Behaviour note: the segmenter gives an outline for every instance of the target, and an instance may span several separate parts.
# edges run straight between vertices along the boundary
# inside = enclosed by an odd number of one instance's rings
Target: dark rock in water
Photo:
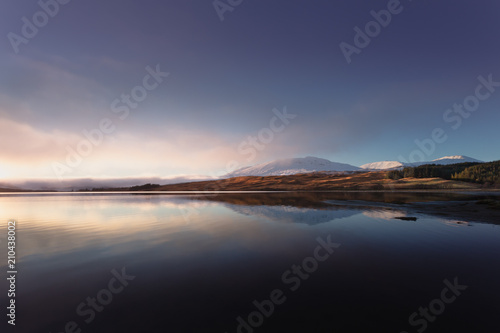
[[[397,219],[407,221],[417,221],[418,218],[416,217],[396,217],[393,219]]]

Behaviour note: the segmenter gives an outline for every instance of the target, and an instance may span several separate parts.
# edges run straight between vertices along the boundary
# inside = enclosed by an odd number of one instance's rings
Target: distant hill
[[[446,165],[462,163],[484,163],[484,162],[467,156],[461,155],[457,155],[453,156],[447,156],[443,157],[430,161],[419,162],[411,163],[406,163],[398,161],[387,161],[375,162],[362,165],[360,168],[366,170],[390,170],[401,169],[405,167],[415,167],[423,165],[433,164],[440,165]]]
[[[224,176],[224,178],[250,176],[275,176],[290,175],[302,173],[321,172],[327,171],[330,172],[349,172],[362,170],[354,165],[332,162],[326,159],[314,157],[306,157],[304,158],[299,158],[281,159],[248,167],[244,167],[229,173]]]
[[[423,164],[435,164],[446,165],[460,163],[483,163],[485,162],[466,156],[461,155],[458,155],[454,156],[447,156],[431,161],[432,163],[423,162],[425,163]]]

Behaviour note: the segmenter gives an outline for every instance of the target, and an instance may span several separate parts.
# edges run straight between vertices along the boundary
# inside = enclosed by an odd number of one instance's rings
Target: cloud
[[[78,141],[79,136],[72,133],[57,130],[50,132],[46,132],[35,128],[30,124],[18,122],[0,117],[0,131],[2,134],[2,140],[0,140],[0,157],[3,162],[12,163],[28,163],[49,161],[59,155],[65,144]]]
[[[39,126],[52,129],[58,128],[73,129],[84,124],[90,124],[95,118],[99,119],[104,114],[110,113],[110,102],[112,95],[110,88],[103,85],[97,80],[83,74],[86,71],[60,57],[50,57],[42,60],[19,56],[8,60],[8,68],[2,68],[2,78],[0,82],[1,93],[8,98],[0,100],[0,108],[7,112],[9,118],[22,122],[35,123]],[[26,112],[14,113],[15,109],[24,109]]]
[[[237,161],[240,167],[281,156],[289,156],[293,149],[289,142],[293,137],[292,133],[285,131],[276,135],[276,139],[268,144],[260,151],[256,150],[255,160],[248,161],[247,157],[238,152],[239,145],[247,140],[249,135],[256,136],[257,132],[242,136],[236,135],[231,137],[213,132],[178,128],[167,129],[163,132],[134,131],[122,130],[119,123],[114,123],[117,129],[113,133],[103,135],[102,143],[92,146],[91,154],[82,157],[82,161],[79,165],[70,167],[71,171],[64,174],[64,177],[121,177],[146,175],[162,177],[179,174],[192,174],[219,175],[229,171],[226,167],[229,161]],[[68,165],[67,158],[71,151],[78,151],[78,145],[88,140],[81,132],[56,130],[48,131],[40,129],[30,124],[0,117],[0,130],[4,138],[0,143],[0,157],[4,171],[0,175],[5,177],[6,168],[10,169],[9,178],[23,178],[56,177],[52,167],[53,162]]]

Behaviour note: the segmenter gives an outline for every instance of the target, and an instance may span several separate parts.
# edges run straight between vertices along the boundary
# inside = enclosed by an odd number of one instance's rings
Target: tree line
[[[484,184],[488,183],[491,184],[500,184],[500,161],[494,161],[496,162],[482,163],[462,163],[447,165],[441,165],[431,164],[414,167],[406,167],[401,170],[392,170],[387,173],[387,178],[395,180],[411,177],[414,178],[436,178],[436,177],[449,180],[456,180],[474,182]]]
[[[500,161],[494,161],[496,162],[485,163],[469,167],[462,171],[456,173],[452,175],[452,179],[456,180],[476,182],[477,183],[481,183],[500,184]]]

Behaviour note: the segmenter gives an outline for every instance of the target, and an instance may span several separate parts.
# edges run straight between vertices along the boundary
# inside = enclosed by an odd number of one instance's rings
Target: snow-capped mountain
[[[254,176],[268,176],[289,175],[301,173],[306,173],[324,171],[335,171],[339,172],[352,171],[357,171],[361,169],[352,165],[332,162],[326,159],[311,157],[306,157],[304,158],[299,158],[281,159],[248,167],[244,167],[229,173],[224,176],[227,177]]]
[[[480,163],[484,163],[484,162],[467,156],[457,155],[455,156],[447,156],[437,159],[433,160],[432,163],[437,164],[445,165],[449,164],[464,163],[473,163],[471,162]]]
[[[414,163],[407,163],[396,161],[384,161],[365,164],[360,167],[342,163],[333,162],[326,159],[314,157],[296,158],[282,159],[247,167],[240,168],[223,176],[223,178],[247,176],[270,176],[291,175],[300,173],[321,172],[319,171],[334,172],[344,172],[400,169],[406,166],[417,166],[427,164],[438,164],[445,165],[458,163],[475,162],[481,163],[482,161],[466,156],[459,155],[455,156],[447,156],[430,161]]]
[[[376,162],[365,164],[360,167],[361,169],[370,170],[382,170],[397,169],[405,166],[405,164],[401,162],[395,161],[383,161],[379,162]]]
[[[407,166],[413,167],[427,164],[432,164],[445,165],[461,163],[482,163],[484,162],[467,156],[461,155],[456,155],[454,156],[447,156],[430,161],[419,162],[413,163],[407,163],[396,161],[386,161],[370,163],[361,166],[361,169],[368,170],[383,170],[398,169]]]

